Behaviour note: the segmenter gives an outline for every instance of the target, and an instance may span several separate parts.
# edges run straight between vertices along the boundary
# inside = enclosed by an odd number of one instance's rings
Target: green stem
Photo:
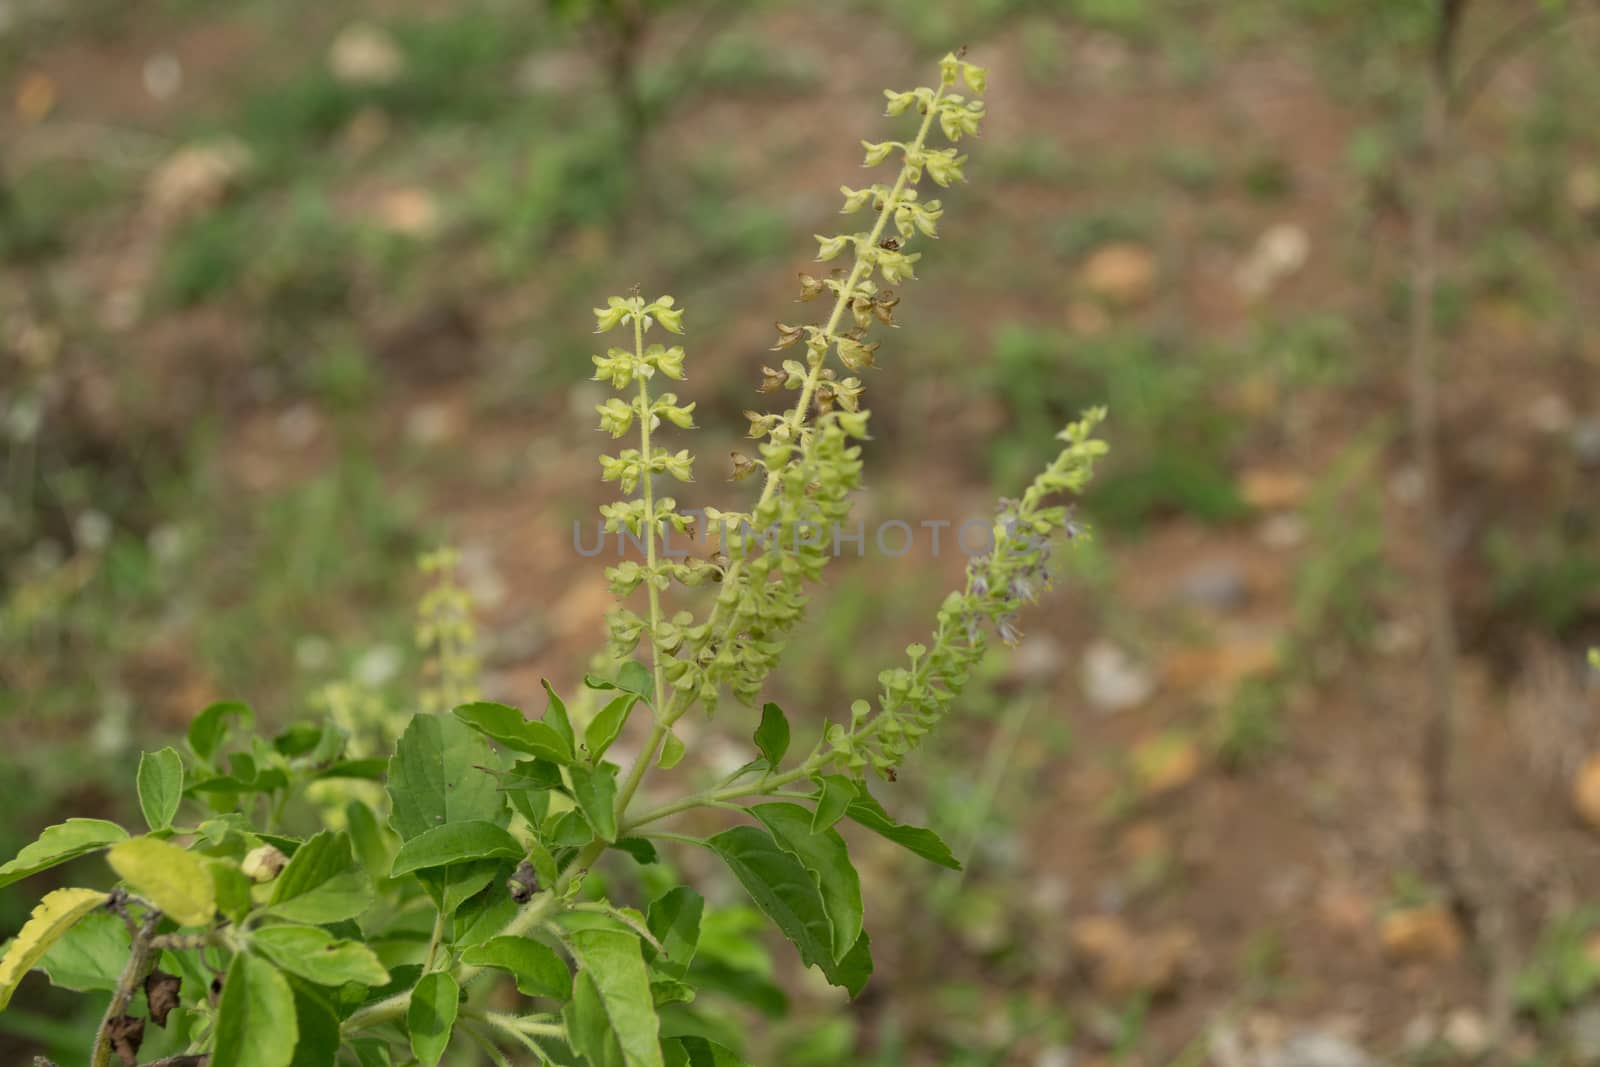
[[[423,973],[426,974],[432,970],[443,938],[446,916],[443,910],[437,911],[423,966]]]

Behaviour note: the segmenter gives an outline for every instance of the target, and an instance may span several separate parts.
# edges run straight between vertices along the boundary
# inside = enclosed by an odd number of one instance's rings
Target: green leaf
[[[314,776],[315,780],[344,779],[379,781],[385,777],[388,767],[388,760],[374,757],[370,758],[340,760],[316,772]]]
[[[763,706],[761,720],[755,732],[754,739],[759,750],[771,767],[776,767],[787,752],[790,742],[790,727],[784,714],[777,704],[769,702]]]
[[[239,921],[253,908],[250,881],[233,861],[218,858],[206,857],[203,862],[212,880],[218,912],[235,923]]]
[[[652,945],[644,944],[642,950],[647,960],[663,973],[675,978],[683,978],[692,962],[698,943],[704,900],[696,891],[686,886],[678,886],[668,891],[650,904],[646,927],[661,945],[664,952],[658,953]]]
[[[251,947],[282,969],[320,985],[338,986],[351,981],[366,986],[382,986],[391,978],[376,955],[364,944],[336,939],[326,930],[313,926],[280,925],[259,928],[251,936]]]
[[[339,1015],[325,992],[300,981],[290,980],[298,1034],[290,1067],[334,1067],[342,1042]]]
[[[45,896],[33,910],[30,918],[11,942],[0,962],[0,1012],[5,1009],[21,980],[59,938],[64,936],[76,923],[108,900],[107,894],[87,889],[73,888],[55,890]]]
[[[858,786],[857,797],[848,807],[846,813],[852,820],[935,864],[954,870],[961,870],[962,866],[944,842],[932,830],[897,823],[890,817],[866,789]]]
[[[581,972],[576,976],[572,998],[564,1008],[563,1015],[569,1043],[590,1067],[626,1067],[624,1054],[596,983],[588,972]]]
[[[664,1067],[659,1042],[659,1021],[654,1007],[648,977],[638,938],[630,933],[605,929],[587,929],[572,933],[568,942],[582,969],[574,990],[573,1008],[577,1008],[580,991],[587,1002],[575,1014],[580,1025],[569,1031],[575,1045],[594,1063],[608,1062],[590,1055],[589,1049],[604,1047],[602,1026],[608,1029],[625,1067]]]
[[[832,930],[816,883],[808,871],[767,833],[752,827],[739,826],[710,837],[709,844],[725,861],[763,913],[773,920],[800,952],[803,961],[808,965],[833,964]]]
[[[380,1041],[369,1039],[363,1039],[349,1043],[355,1055],[358,1067],[392,1067],[392,1062],[387,1045]]]
[[[852,998],[859,996],[873,972],[873,962],[870,951],[870,941],[867,932],[863,930],[852,949],[838,964],[835,983],[846,989]]]
[[[109,992],[115,990],[128,961],[131,941],[125,922],[108,911],[96,910],[86,915],[63,936],[50,946],[35,966],[47,975],[54,986],[79,992]]]
[[[462,954],[462,963],[474,966],[493,967],[510,972],[514,976],[517,989],[526,996],[542,996],[564,1001],[572,996],[572,977],[568,967],[553,950],[540,942],[524,937],[500,936],[469,948]]]
[[[845,841],[835,830],[812,832],[812,815],[802,806],[792,803],[766,803],[750,807],[751,813],[764,824],[776,842],[799,861],[811,875],[819,888],[824,908],[832,928],[832,959],[841,960],[851,950],[862,931],[863,909],[859,877],[850,861]]]
[[[547,706],[543,719],[563,739],[567,751],[574,751],[576,747],[576,738],[565,703],[554,691],[548,680],[541,679],[541,683],[547,694]]]
[[[744,1061],[722,1046],[701,1037],[685,1036],[667,1039],[663,1044],[667,1067],[746,1067]]]
[[[494,778],[479,767],[492,764],[492,755],[484,739],[458,720],[435,715],[414,715],[391,760],[387,788],[392,801],[391,825],[403,841],[450,822],[474,819],[501,822],[506,805]]]
[[[627,837],[619,839],[614,846],[620,851],[627,852],[639,865],[649,865],[659,862],[659,855],[653,843],[646,838],[640,837]]]
[[[192,720],[188,729],[187,738],[191,751],[208,764],[228,733],[230,719],[238,719],[241,725],[248,729],[254,722],[253,712],[249,706],[239,702],[220,702],[208,707]]]
[[[595,834],[588,820],[580,810],[575,808],[559,814],[546,826],[543,835],[547,844],[555,848],[578,847],[586,846],[594,840]]]
[[[515,837],[495,823],[480,820],[466,820],[446,824],[425,832],[406,842],[396,854],[390,876],[397,877],[417,870],[447,866],[454,863],[487,859],[496,857],[521,858],[525,851]]]
[[[619,688],[639,695],[639,697],[649,703],[653,686],[652,672],[637,661],[630,660],[623,663],[619,669],[617,684]]]
[[[841,964],[835,963],[833,930],[816,883],[810,872],[767,833],[747,825],[730,829],[709,839],[709,844],[722,857],[757,905],[799,950],[803,963],[820,967],[830,982],[850,989],[851,976]]]
[[[345,808],[346,820],[355,855],[368,873],[377,876],[392,867],[392,844],[387,832],[369,806],[360,800],[352,800]]]
[[[215,1028],[215,1045],[211,1061],[231,1067],[290,1067],[298,1037],[298,1026],[293,993],[286,978],[268,962],[248,953],[241,953],[235,956],[225,978]]]
[[[639,698],[635,694],[629,693],[612,699],[591,721],[585,731],[585,743],[591,763],[597,765],[606,751],[620,734],[625,725],[632,708]]]
[[[615,809],[617,788],[613,769],[607,764],[591,769],[577,765],[569,768],[576,802],[584,817],[597,836],[608,842],[615,842],[618,830]]]
[[[657,766],[662,769],[670,769],[678,764],[687,752],[682,740],[669,728],[664,737],[661,751],[657,761]]]
[[[315,835],[299,847],[273,884],[269,904],[271,913],[286,919],[319,925],[354,918],[372,906],[374,894],[370,878],[354,861],[348,836],[342,833],[324,831]]]
[[[460,989],[455,979],[448,972],[436,971],[423,976],[414,988],[407,1013],[407,1027],[413,1054],[428,1067],[437,1065],[449,1043],[459,1007]]]
[[[821,789],[812,823],[812,832],[820,833],[834,826],[845,815],[850,803],[857,798],[857,787],[849,778],[839,775],[822,775],[817,780]]]
[[[141,811],[151,830],[164,830],[170,828],[178,810],[183,794],[184,773],[181,756],[171,746],[154,753],[142,753],[137,772],[137,791]]]
[[[215,885],[201,857],[170,843],[150,837],[140,837],[116,844],[107,855],[110,866],[135,892],[151,901],[156,907],[183,927],[208,924],[216,911]]]
[[[453,918],[452,942],[459,950],[481,944],[496,936],[516,915],[520,907],[508,890],[504,878],[494,882],[460,906]]]
[[[638,662],[630,660],[623,663],[619,669],[617,681],[613,682],[591,675],[585,675],[584,682],[586,687],[597,690],[616,690],[634,694],[649,703],[653,685],[653,677],[650,671]]]
[[[520,710],[502,704],[484,701],[460,706],[452,711],[456,718],[485,736],[515,751],[565,764],[572,762],[573,756],[570,745],[555,728],[541,721],[526,719]]]
[[[70,860],[128,839],[128,833],[117,824],[99,819],[73,818],[46,828],[34,842],[26,846],[12,859],[0,867],[0,888],[4,887]]]

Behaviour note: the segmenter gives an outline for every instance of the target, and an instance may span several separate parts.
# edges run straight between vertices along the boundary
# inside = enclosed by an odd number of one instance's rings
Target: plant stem
[[[423,966],[423,973],[425,974],[431,971],[441,945],[446,921],[446,916],[442,909],[437,912]]]
[[[89,1067],[108,1067],[112,1050],[110,1044],[110,1028],[114,1021],[123,1015],[136,990],[145,980],[155,963],[156,952],[151,943],[161,919],[160,912],[150,911],[139,927],[132,944],[129,958],[97,1032]]]
[[[1432,73],[1425,90],[1423,140],[1412,209],[1412,264],[1408,368],[1409,430],[1421,479],[1420,512],[1424,549],[1419,576],[1428,647],[1429,716],[1422,755],[1428,860],[1436,876],[1453,883],[1449,825],[1456,740],[1459,729],[1455,685],[1458,642],[1448,589],[1448,549],[1442,516],[1435,308],[1438,271],[1439,177],[1448,148],[1450,117],[1447,110],[1455,23],[1460,14],[1460,0],[1442,0],[1439,40]]]

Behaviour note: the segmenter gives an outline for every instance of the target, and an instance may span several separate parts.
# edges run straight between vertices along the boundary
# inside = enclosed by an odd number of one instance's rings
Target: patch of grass
[[[1284,740],[1285,682],[1274,674],[1245,680],[1222,707],[1216,723],[1214,741],[1216,757],[1223,768],[1231,772],[1243,771],[1258,765],[1281,748]]]
[[[1492,594],[1496,609],[1513,617],[1530,619],[1555,636],[1566,635],[1595,613],[1600,594],[1600,553],[1595,550],[1593,532],[1559,526],[1544,529],[1531,538],[1520,538],[1505,529],[1492,531],[1485,540],[1484,557],[1490,570]]]
[[[1531,1015],[1545,1028],[1555,1028],[1566,1013],[1589,1001],[1600,988],[1600,962],[1589,944],[1600,927],[1600,908],[1590,905],[1551,922],[1541,933],[1530,960],[1515,980],[1513,995],[1519,1010]]]
[[[1328,644],[1359,645],[1368,639],[1376,622],[1382,594],[1393,578],[1384,558],[1381,491],[1376,475],[1381,434],[1372,433],[1346,449],[1319,481],[1305,509],[1312,549],[1296,578],[1294,594],[1294,629],[1297,646],[1308,651]]]

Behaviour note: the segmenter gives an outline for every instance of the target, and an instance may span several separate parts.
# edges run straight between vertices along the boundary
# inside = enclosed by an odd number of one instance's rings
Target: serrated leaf
[[[809,872],[817,885],[832,929],[832,960],[841,960],[851,950],[862,931],[863,908],[859,877],[850,861],[844,839],[832,829],[812,833],[812,814],[799,804],[779,802],[754,805],[748,810],[767,827],[774,840]]]
[[[390,980],[389,974],[373,951],[363,944],[335,939],[327,930],[311,926],[280,925],[259,928],[251,934],[251,947],[283,970],[320,985],[338,986],[351,981],[366,986],[382,986]]]
[[[615,842],[618,830],[615,808],[617,787],[613,770],[606,764],[592,769],[580,766],[569,767],[573,788],[574,798],[584,818],[597,836],[608,842]]]
[[[407,1027],[413,1054],[428,1067],[436,1067],[449,1043],[459,1008],[460,990],[454,978],[447,972],[434,971],[423,976],[413,990],[407,1013]]]
[[[761,719],[754,736],[755,743],[770,766],[776,767],[787,752],[790,742],[790,728],[785,715],[777,704],[769,702],[763,706]]]
[[[390,765],[387,788],[392,802],[391,825],[403,841],[450,822],[474,819],[502,822],[506,804],[494,778],[479,767],[492,764],[493,757],[483,737],[456,719],[432,715],[415,715],[398,743]]]
[[[833,933],[819,890],[811,874],[767,833],[753,827],[739,826],[711,837],[708,844],[721,856],[763,913],[773,920],[799,951],[802,959],[809,966],[821,966],[826,974],[834,969]]]
[[[857,788],[849,778],[841,775],[822,775],[817,780],[821,788],[812,822],[812,832],[818,833],[833,827],[843,818],[850,804],[857,796]]]
[[[197,926],[209,923],[216,911],[215,886],[202,858],[175,845],[150,837],[140,837],[123,842],[110,849],[107,858],[110,866],[138,894],[146,898],[181,926]]]
[[[605,1038],[607,1029],[624,1067],[664,1067],[659,1042],[659,1023],[638,938],[634,934],[608,929],[585,929],[570,934],[569,944],[581,967],[570,1011],[579,1025],[568,1029],[575,1046],[595,1063],[605,1063],[606,1058],[598,1060],[589,1052],[592,1048],[608,1059]],[[579,1008],[580,991],[586,1002]]]
[[[128,961],[131,943],[126,923],[108,911],[96,910],[86,915],[51,946],[35,966],[47,975],[53,986],[78,992],[109,992],[115,990]]]
[[[588,725],[585,731],[585,744],[590,762],[597,765],[605,753],[621,733],[632,709],[639,699],[636,694],[627,693],[608,702]]]
[[[502,704],[484,701],[459,706],[452,712],[458,720],[487,737],[514,751],[565,764],[573,761],[572,747],[555,728],[541,721],[526,719],[520,710]]]
[[[210,705],[191,721],[187,733],[188,746],[200,760],[210,763],[214,754],[225,738],[229,729],[228,720],[237,718],[247,730],[254,723],[253,712],[249,706],[238,702],[221,702]]]
[[[12,859],[0,867],[0,888],[73,859],[99,850],[115,843],[128,840],[128,833],[117,824],[100,819],[73,818],[46,828],[35,841],[26,846]]]
[[[166,747],[154,753],[142,752],[136,776],[138,798],[142,814],[151,830],[164,830],[170,828],[178,810],[183,794],[184,773],[181,756],[174,748]]]
[[[553,950],[542,943],[525,937],[499,936],[469,948],[462,954],[462,963],[474,966],[494,967],[512,973],[518,991],[527,996],[540,996],[565,1001],[572,996],[572,976],[568,967]]]
[[[108,900],[107,894],[87,889],[73,888],[55,890],[45,896],[33,910],[29,919],[11,942],[0,964],[0,1011],[4,1010],[22,979],[59,938],[65,935],[76,923]]]
[[[404,843],[396,854],[390,876],[396,877],[419,870],[493,858],[521,858],[524,851],[517,839],[499,825],[481,820],[464,820],[447,824],[425,832]]]
[[[935,864],[954,870],[962,870],[962,865],[933,830],[896,823],[863,786],[858,788],[857,798],[848,806],[846,813],[852,820]]]
[[[290,1067],[298,1037],[298,1027],[293,994],[286,977],[268,962],[248,953],[235,955],[225,978],[216,1021],[213,1062],[231,1067]]]
[[[647,961],[663,973],[675,978],[684,978],[697,950],[704,900],[696,891],[686,886],[678,886],[666,892],[650,904],[646,925],[652,935],[661,945],[663,951],[658,953],[652,945],[644,944],[642,950]]]
[[[348,837],[342,833],[324,831],[313,836],[298,848],[273,884],[268,902],[271,913],[283,918],[319,925],[354,918],[371,906],[374,896],[371,880],[354,862]]]

